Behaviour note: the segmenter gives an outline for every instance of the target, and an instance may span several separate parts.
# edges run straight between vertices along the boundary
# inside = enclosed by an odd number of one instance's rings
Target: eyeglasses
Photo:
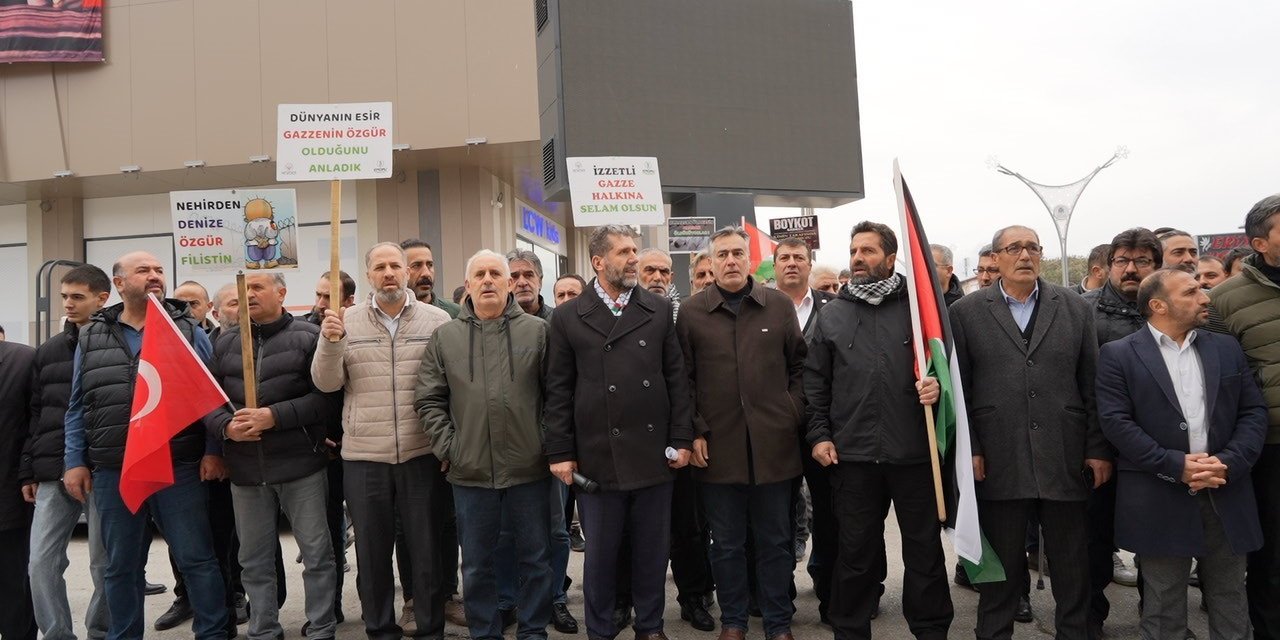
[[[1012,244],[996,250],[1012,257],[1020,256],[1023,251],[1026,251],[1030,257],[1037,257],[1041,255],[1043,247],[1036,244],[1028,244],[1024,245]]]
[[[1122,269],[1126,269],[1131,265],[1138,269],[1142,269],[1150,267],[1154,265],[1154,260],[1149,258],[1139,258],[1135,259],[1125,258],[1114,258],[1109,262],[1113,266]]]
[[[984,273],[990,275],[997,276],[1001,273],[998,267],[979,267],[972,270],[975,275],[980,275]]]

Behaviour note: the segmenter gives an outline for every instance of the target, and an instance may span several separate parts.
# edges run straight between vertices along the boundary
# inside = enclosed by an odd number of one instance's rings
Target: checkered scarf
[[[846,288],[849,294],[874,306],[881,304],[883,300],[898,289],[903,282],[903,276],[896,272],[889,277],[879,281],[861,285],[855,284],[851,281],[846,284]]]

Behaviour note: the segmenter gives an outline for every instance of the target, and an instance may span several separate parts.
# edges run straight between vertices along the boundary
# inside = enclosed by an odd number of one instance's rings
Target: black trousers
[[[29,556],[30,522],[28,517],[27,526],[0,531],[0,594],[4,594],[0,599],[0,638],[7,640],[36,640],[37,626],[34,617],[31,593],[27,577]]]
[[[811,502],[811,546],[807,569],[813,583],[820,614],[827,614],[829,609],[832,577],[838,554],[839,544],[838,524],[833,509],[833,499],[829,471],[812,458],[806,450],[802,457],[804,462],[804,480],[808,485]],[[883,543],[879,554],[883,558],[885,554]],[[881,575],[880,580],[882,584],[886,575]]]
[[[696,483],[692,475],[691,467],[687,466],[677,471],[674,483],[672,500],[670,564],[674,582],[678,592],[678,602],[684,604],[697,601],[705,594],[714,590],[715,586],[708,554],[709,530]]]
[[[839,552],[833,576],[829,615],[837,639],[871,638],[871,617],[881,590],[881,555],[884,551],[884,522],[892,501],[901,533],[904,570],[903,591],[903,612],[912,633],[918,638],[946,638],[954,615],[950,594],[945,556],[942,545],[930,464],[892,465],[849,461],[829,467],[834,510],[839,530]]]
[[[1105,484],[1091,492],[1088,502],[1088,552],[1090,592],[1090,606],[1088,622],[1090,630],[1100,630],[1109,614],[1110,604],[1104,591],[1111,582],[1114,573],[1113,554],[1116,550],[1114,539],[1116,496],[1116,479],[1113,477]]]
[[[437,510],[441,496],[440,486],[436,481],[441,462],[433,455],[427,454],[399,464],[344,460],[345,494],[360,497],[347,502],[356,536],[357,586],[367,636],[372,640],[399,640],[402,636],[395,612],[395,578],[392,568],[396,540],[395,523],[399,514],[410,557],[414,610],[418,627],[414,637],[442,638],[445,623],[438,547],[440,543]]]
[[[630,491],[605,491],[595,494],[582,494],[577,497],[581,524],[590,541],[584,562],[584,608],[588,638],[612,639],[620,632],[613,624],[612,616],[615,604],[615,588],[624,531],[630,532],[632,602],[635,608],[635,630],[639,633],[659,631],[663,628],[666,570],[669,558],[672,483],[667,483]]]
[[[436,502],[436,521],[439,525],[438,536],[440,540],[438,547],[439,561],[443,575],[443,597],[447,599],[458,593],[459,579],[459,546],[454,498],[452,488],[449,484],[445,473],[439,472],[435,480],[440,497]],[[400,577],[402,592],[406,600],[412,599],[413,588],[413,574],[411,568],[411,545],[407,543],[399,516],[396,518],[396,558],[397,570]]]
[[[333,549],[336,573],[335,612],[341,611],[341,604],[344,581],[345,534],[344,511],[344,488],[343,461],[339,458],[334,458],[327,464],[328,492],[326,504],[326,518]]]
[[[1089,607],[1089,589],[1087,505],[1085,501],[1010,500],[998,501],[978,499],[978,506],[982,529],[1010,580],[978,584],[980,595],[975,633],[978,640],[1007,640],[1012,637],[1018,598],[1024,594],[1025,582],[1016,578],[1026,574],[1026,530],[1029,513],[1037,513],[1042,527],[1042,544],[1052,572],[1050,583],[1056,604],[1055,623],[1057,637],[1063,640],[1086,639]]]
[[[1264,541],[1263,546],[1248,556],[1246,587],[1248,596],[1249,613],[1256,640],[1280,640],[1280,580],[1280,445],[1269,445],[1263,446],[1263,452],[1251,472]]]

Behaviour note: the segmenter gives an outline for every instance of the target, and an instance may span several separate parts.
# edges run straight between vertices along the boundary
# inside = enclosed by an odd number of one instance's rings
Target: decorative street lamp
[[[1126,158],[1129,152],[1126,147],[1122,146],[1117,148],[1110,158],[1087,175],[1074,183],[1063,185],[1046,185],[1035,182],[1001,165],[995,157],[988,158],[988,166],[1001,173],[1015,177],[1028,186],[1040,199],[1045,206],[1054,222],[1060,242],[1062,266],[1062,284],[1069,287],[1069,262],[1067,250],[1067,237],[1070,220],[1075,206],[1087,185],[1101,170],[1110,166],[1120,159]]]

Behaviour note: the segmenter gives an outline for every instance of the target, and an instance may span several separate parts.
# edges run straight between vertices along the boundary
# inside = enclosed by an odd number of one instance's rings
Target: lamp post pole
[[[1069,224],[1075,206],[1087,185],[1101,170],[1110,166],[1120,159],[1127,158],[1128,149],[1120,146],[1108,160],[1097,167],[1082,179],[1066,185],[1045,185],[1030,180],[1022,175],[1003,166],[994,158],[988,159],[988,165],[1000,173],[1017,178],[1029,187],[1040,199],[1048,211],[1055,225],[1060,243],[1062,267],[1062,286],[1070,286],[1069,261],[1067,250],[1067,241]]]

